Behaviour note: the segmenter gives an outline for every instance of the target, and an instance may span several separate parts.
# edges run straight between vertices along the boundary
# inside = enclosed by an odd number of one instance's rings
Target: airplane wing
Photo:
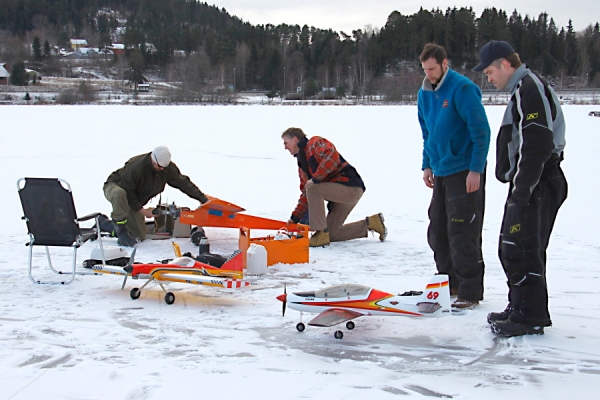
[[[230,212],[234,213],[246,211],[245,209],[241,207],[231,203],[217,198],[212,196],[206,196],[211,200],[200,208],[205,207],[206,209],[213,210],[217,210],[225,212]]]
[[[331,308],[323,312],[318,315],[308,323],[308,325],[315,326],[324,327],[328,327],[351,320],[361,316],[366,315],[365,314],[355,311],[344,309],[335,308]]]
[[[196,225],[206,227],[240,228],[245,227],[249,229],[272,229],[277,230],[286,226],[286,222],[250,215],[238,214],[246,209],[212,196],[206,196],[211,200],[195,210],[182,211],[180,215],[180,222],[184,224]]]
[[[131,275],[124,271],[123,266],[116,266],[97,264],[92,267],[93,272],[95,273],[99,273],[117,275],[125,276],[126,275]]]
[[[191,274],[173,273],[169,272],[167,273],[163,273],[154,276],[155,279],[161,281],[168,281],[193,284],[201,285],[214,286],[235,289],[251,286],[251,282],[244,280],[228,278],[215,277]]]

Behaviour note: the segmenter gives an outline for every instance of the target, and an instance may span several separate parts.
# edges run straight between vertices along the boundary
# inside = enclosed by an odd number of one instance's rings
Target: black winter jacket
[[[511,99],[506,109],[497,140],[496,171],[496,177],[500,182],[512,182],[512,191],[509,197],[509,202],[520,205],[526,205],[544,170],[552,166],[558,165],[562,161],[565,144],[565,122],[560,103],[554,91],[541,79],[530,70],[523,63],[515,72],[506,85],[506,89],[511,91]]]
[[[156,171],[152,164],[150,152],[142,155],[135,156],[128,160],[123,167],[110,174],[105,184],[113,182],[115,183],[126,191],[129,205],[132,211],[139,211],[150,199],[163,192],[166,184],[170,186],[178,189],[190,197],[204,203],[209,200],[206,196],[187,176],[182,175],[176,164],[172,162],[165,168],[161,171]]]

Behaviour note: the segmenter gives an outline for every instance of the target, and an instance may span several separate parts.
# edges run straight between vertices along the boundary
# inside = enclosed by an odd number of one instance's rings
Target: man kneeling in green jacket
[[[100,226],[102,231],[114,233],[117,237],[119,246],[132,246],[146,238],[146,230],[145,219],[153,217],[152,208],[144,208],[150,199],[163,192],[166,184],[178,189],[190,197],[199,201],[203,204],[209,200],[206,196],[187,176],[182,174],[176,164],[171,161],[171,154],[168,148],[164,146],[158,146],[152,152],[135,156],[128,160],[123,167],[111,173],[103,187],[105,197],[112,205],[111,221],[106,217],[100,219]]]

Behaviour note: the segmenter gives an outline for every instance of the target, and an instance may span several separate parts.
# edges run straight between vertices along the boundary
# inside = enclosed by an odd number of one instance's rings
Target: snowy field
[[[173,107],[95,106],[0,106],[2,131],[0,138],[0,188],[6,213],[0,228],[0,255],[0,399],[153,399],[176,398],[298,399],[429,398],[484,399],[529,398],[559,399],[596,397],[600,372],[600,247],[597,234],[600,218],[596,185],[582,182],[595,179],[595,161],[600,153],[600,119],[587,116],[596,106],[565,106],[567,137],[564,168],[569,184],[569,197],[559,213],[548,253],[548,278],[553,326],[541,337],[495,338],[486,322],[487,313],[505,308],[507,287],[495,250],[507,188],[493,177],[495,135],[505,107],[486,107],[493,133],[489,158],[486,211],[484,228],[485,300],[474,310],[437,319],[398,317],[365,317],[355,320],[357,327],[336,341],[332,328],[309,327],[303,334],[294,329],[300,314],[290,309],[281,317],[282,304],[275,299],[286,283],[288,292],[312,290],[339,283],[359,283],[393,293],[422,289],[436,269],[426,240],[427,210],[431,193],[421,181],[421,135],[414,106],[344,107],[179,106]],[[175,163],[205,192],[245,207],[251,214],[287,220],[299,194],[295,161],[284,149],[279,135],[290,126],[302,127],[308,135],[327,136],[362,175],[368,188],[349,221],[383,211],[389,231],[386,243],[372,237],[310,250],[310,264],[272,266],[257,290],[237,292],[180,284],[169,284],[177,299],[174,305],[165,305],[160,287],[152,285],[134,302],[128,291],[139,283],[130,279],[122,292],[120,278],[108,275],[79,277],[69,286],[33,285],[27,277],[27,233],[15,184],[19,177],[61,177],[72,185],[78,215],[111,211],[101,189],[105,178],[129,158],[160,145],[170,146]],[[238,231],[206,228],[213,253],[228,254],[237,248]],[[173,257],[168,240],[140,243],[135,260],[149,262]],[[169,187],[162,199],[195,209],[197,202]],[[35,247],[36,276],[53,279],[42,266],[45,261],[43,248]],[[71,250],[53,250],[55,263],[67,267]],[[78,252],[78,264],[88,257],[95,243],[87,243]],[[198,251],[188,239],[177,239],[183,251]]]

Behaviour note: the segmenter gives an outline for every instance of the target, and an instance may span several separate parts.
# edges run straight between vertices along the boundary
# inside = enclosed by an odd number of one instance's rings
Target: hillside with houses
[[[335,32],[330,29],[295,25],[255,25],[229,14],[226,9],[191,0],[118,0],[63,2],[40,0],[0,1],[0,60],[0,103],[55,103],[64,104],[121,101],[183,103],[214,102],[234,103],[245,97],[261,97],[261,102],[299,102],[306,101],[412,103],[423,77],[417,56],[426,42],[444,43],[451,66],[477,83],[485,93],[494,90],[480,74],[471,72],[481,44],[492,38],[509,40],[530,67],[537,71],[573,101],[594,101],[600,82],[600,26],[596,21],[580,32],[575,32],[570,22],[566,27],[557,26],[552,17],[543,12],[536,16],[521,16],[516,9],[511,15],[500,9],[488,8],[477,16],[470,7],[424,10],[408,16],[392,10],[380,28],[368,27],[347,32]]]

